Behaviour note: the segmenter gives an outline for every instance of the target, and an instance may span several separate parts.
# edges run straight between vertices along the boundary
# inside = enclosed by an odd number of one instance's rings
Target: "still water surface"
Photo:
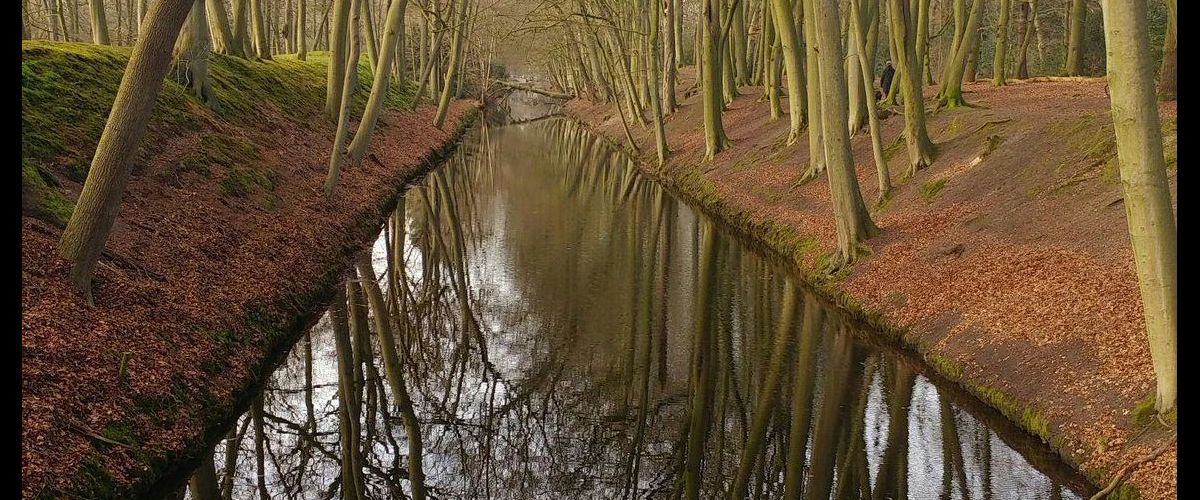
[[[922,375],[920,366],[893,352],[880,350],[841,313],[812,298],[787,272],[639,174],[626,157],[571,121],[554,118],[525,124],[475,127],[451,161],[410,188],[361,267],[347,274],[347,294],[298,344],[269,382],[258,406],[242,418],[213,454],[218,488],[234,498],[402,498],[412,496],[406,411],[419,426],[426,492],[435,498],[875,498],[1077,498],[1089,488],[1043,447],[964,395]],[[397,377],[408,397],[395,397],[376,318],[393,331]],[[382,293],[372,301],[373,279]]]

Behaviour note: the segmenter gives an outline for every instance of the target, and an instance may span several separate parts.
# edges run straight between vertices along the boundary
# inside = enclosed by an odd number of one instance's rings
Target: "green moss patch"
[[[922,198],[928,203],[932,203],[942,191],[945,187],[947,182],[946,179],[936,179],[925,183],[921,186],[920,193]]]

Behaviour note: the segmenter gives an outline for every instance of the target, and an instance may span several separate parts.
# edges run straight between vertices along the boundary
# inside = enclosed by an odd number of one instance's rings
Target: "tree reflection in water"
[[[528,124],[475,129],[451,161],[409,188],[369,254],[356,259],[325,318],[300,342],[254,406],[192,479],[192,498],[721,498],[1077,498],[1090,488],[1047,451],[958,392],[937,387],[910,359],[878,348],[839,312],[821,303],[777,266],[637,173],[626,157],[570,121],[553,119]]]

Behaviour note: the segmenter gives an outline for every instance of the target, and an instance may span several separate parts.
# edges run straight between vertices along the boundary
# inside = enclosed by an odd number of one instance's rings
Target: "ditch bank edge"
[[[718,221],[740,239],[785,264],[802,279],[803,286],[847,314],[853,320],[872,329],[889,345],[904,354],[919,361],[930,371],[999,413],[1024,432],[1041,440],[1067,465],[1087,480],[1094,491],[1099,491],[1110,478],[1110,471],[1099,469],[1084,470],[1065,442],[1072,437],[1058,430],[1062,427],[1049,421],[1029,402],[1019,400],[999,389],[991,387],[964,373],[962,367],[898,325],[882,313],[870,309],[846,291],[838,289],[836,282],[813,267],[805,265],[804,259],[807,249],[805,236],[791,226],[756,220],[746,211],[722,197],[717,190],[706,187],[704,176],[687,176],[692,170],[678,170],[659,169],[631,151],[629,147],[602,131],[584,116],[564,106],[563,116],[574,121],[615,148],[625,153],[643,174],[658,182],[683,201]],[[1136,487],[1129,483],[1124,483],[1106,498],[1113,499],[1135,499],[1141,497]]]

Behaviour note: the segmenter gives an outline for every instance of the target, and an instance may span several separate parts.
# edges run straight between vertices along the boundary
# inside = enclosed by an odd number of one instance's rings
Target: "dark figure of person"
[[[895,72],[890,60],[887,60],[880,79],[882,96],[886,96],[889,92]]]

